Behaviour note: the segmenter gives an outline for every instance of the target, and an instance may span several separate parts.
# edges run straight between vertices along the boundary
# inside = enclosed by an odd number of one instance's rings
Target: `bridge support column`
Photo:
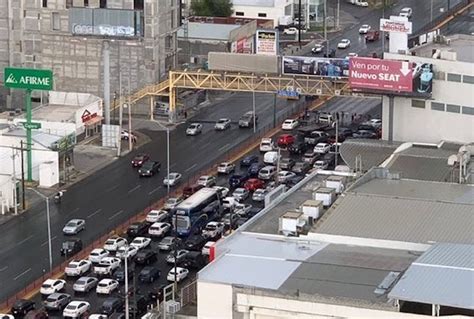
[[[177,119],[176,108],[176,89],[174,86],[170,85],[169,90],[169,122],[171,123],[175,123]]]
[[[154,115],[155,101],[155,97],[154,95],[150,95],[150,120],[154,121]]]

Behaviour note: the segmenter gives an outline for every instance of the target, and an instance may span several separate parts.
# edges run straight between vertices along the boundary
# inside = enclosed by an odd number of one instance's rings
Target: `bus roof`
[[[176,208],[177,209],[187,209],[192,208],[195,204],[197,202],[201,202],[216,194],[217,192],[215,189],[211,188],[202,188],[179,204]]]

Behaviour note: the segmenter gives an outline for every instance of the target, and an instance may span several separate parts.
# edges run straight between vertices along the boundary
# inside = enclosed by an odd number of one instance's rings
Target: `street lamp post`
[[[129,294],[128,271],[128,248],[124,259],[125,265],[124,269],[125,271],[125,319],[129,319]]]
[[[49,198],[33,188],[27,188],[33,191],[38,195],[43,198],[46,202],[47,225],[48,239],[49,260],[49,271],[52,272],[52,268],[53,263],[52,258],[52,253],[51,226],[50,215],[49,202]]]

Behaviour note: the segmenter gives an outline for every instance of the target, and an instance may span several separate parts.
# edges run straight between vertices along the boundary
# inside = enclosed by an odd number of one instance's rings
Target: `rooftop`
[[[389,143],[388,141],[378,140],[371,140],[349,139],[342,143],[340,150],[341,156],[345,163],[352,169],[356,169],[356,158],[360,156],[363,171],[366,171],[375,166],[379,165],[389,157],[401,144],[400,142]]]
[[[449,44],[445,43],[430,43],[413,48],[411,51],[416,52],[417,56],[427,57],[431,58],[433,54],[432,50],[437,49],[444,51],[451,51],[455,52],[457,56],[456,60],[464,62],[474,63],[474,36],[470,35],[460,34],[451,35],[446,38],[449,39]]]

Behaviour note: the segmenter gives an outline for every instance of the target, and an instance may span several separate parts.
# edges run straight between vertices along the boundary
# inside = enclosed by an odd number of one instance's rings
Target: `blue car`
[[[248,169],[248,174],[250,177],[254,177],[258,176],[258,173],[265,165],[261,163],[252,163]]]
[[[254,163],[258,163],[259,161],[259,157],[256,155],[248,155],[241,160],[240,165],[243,166],[249,166],[253,164]]]
[[[232,175],[229,180],[229,184],[231,188],[236,188],[242,186],[249,178],[250,177],[246,174],[239,174],[241,175],[234,174],[236,175]]]

